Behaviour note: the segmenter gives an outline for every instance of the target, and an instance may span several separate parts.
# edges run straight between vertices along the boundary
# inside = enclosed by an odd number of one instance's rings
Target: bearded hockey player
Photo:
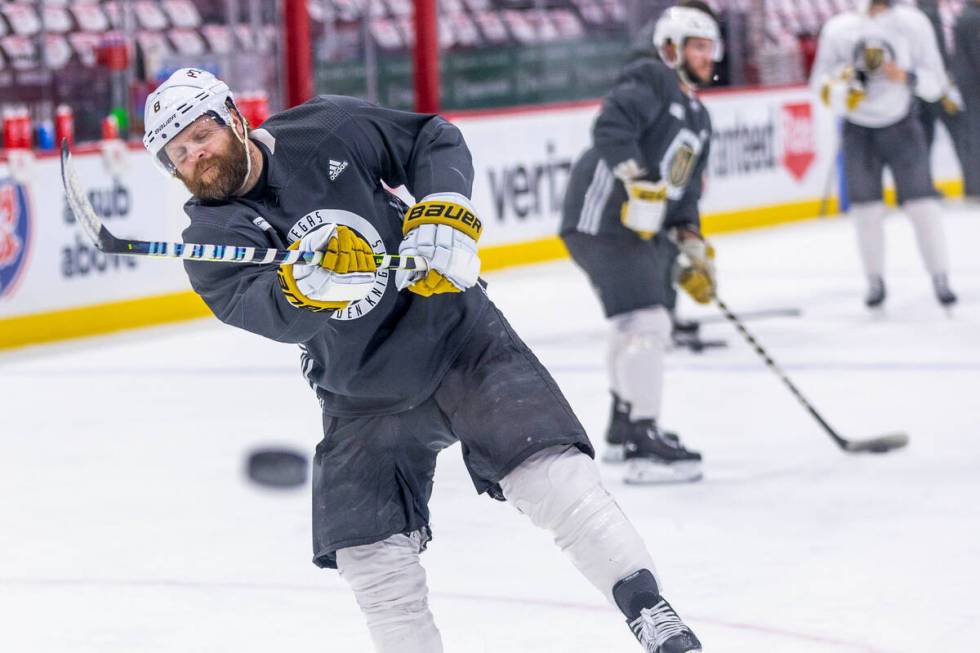
[[[868,290],[864,303],[870,308],[880,307],[886,299],[883,219],[887,209],[883,202],[883,170],[889,168],[895,182],[899,204],[912,223],[922,259],[929,274],[938,303],[950,307],[957,300],[948,283],[949,265],[939,203],[930,170],[928,146],[921,122],[917,119],[915,95],[930,103],[942,98],[947,80],[935,36],[926,15],[912,6],[894,6],[890,0],[865,0],[857,11],[846,12],[828,20],[821,33],[811,83],[825,103],[844,114],[843,145],[848,193]]]
[[[389,110],[353,98],[321,96],[269,118],[260,129],[250,130],[237,109],[228,86],[205,71],[182,68],[147,99],[144,144],[165,171],[181,180],[194,196],[184,207],[190,219],[185,241],[325,252],[322,265],[290,266],[185,263],[193,287],[222,322],[301,348],[301,366],[323,408],[324,438],[316,448],[313,476],[313,543],[315,565],[338,569],[363,611],[377,652],[440,653],[442,641],[427,604],[427,582],[419,557],[431,538],[428,507],[437,452],[458,440],[476,491],[507,501],[552,535],[582,574],[622,612],[646,653],[690,653],[702,650],[697,639],[662,596],[649,554],[638,533],[600,482],[589,440],[551,377],[507,323],[480,285],[477,245],[483,226],[469,200],[474,173],[470,154],[458,129],[440,117]],[[374,256],[392,252],[425,258],[428,268],[394,273],[376,269]],[[385,189],[405,185],[420,200],[409,208]]]
[[[584,270],[596,290],[611,327],[607,364],[613,402],[604,461],[627,461],[625,480],[634,484],[700,480],[700,454],[686,448],[675,434],[663,431],[660,425],[665,353],[671,339],[670,292],[674,280],[699,303],[710,302],[715,290],[714,251],[700,234],[699,202],[711,135],[709,114],[697,96],[697,88],[712,81],[714,64],[722,59],[723,48],[716,19],[705,3],[692,1],[667,9],[656,24],[653,37],[654,53],[629,63],[606,98],[593,128],[593,145],[575,163],[564,202],[561,235],[574,261]]]

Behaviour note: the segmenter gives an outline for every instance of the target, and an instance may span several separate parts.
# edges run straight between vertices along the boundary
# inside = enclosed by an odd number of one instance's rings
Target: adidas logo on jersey
[[[348,161],[343,161],[329,160],[329,177],[330,181],[335,181],[348,165]]]

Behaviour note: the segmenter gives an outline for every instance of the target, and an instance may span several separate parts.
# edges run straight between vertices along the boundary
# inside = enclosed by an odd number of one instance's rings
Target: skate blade
[[[601,461],[608,464],[622,464],[625,460],[625,449],[624,445],[614,444],[607,444],[605,449],[602,454]]]
[[[624,477],[624,482],[628,484],[647,485],[697,482],[703,478],[703,474],[700,462],[694,461],[679,462],[670,464],[656,462],[644,459],[634,459],[629,461]]]

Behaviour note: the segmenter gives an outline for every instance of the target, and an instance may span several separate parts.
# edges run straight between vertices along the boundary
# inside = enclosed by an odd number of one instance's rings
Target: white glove
[[[345,307],[348,303],[362,299],[370,293],[374,285],[376,265],[369,245],[349,227],[330,223],[322,226],[305,236],[290,248],[302,251],[322,251],[327,253],[319,265],[301,265],[281,266],[279,272],[280,285],[289,302],[295,306],[315,310],[334,310]]]
[[[637,233],[640,238],[648,240],[661,229],[666,214],[667,198],[666,182],[630,181],[624,183],[628,197],[621,210],[621,222],[628,228]]]
[[[480,260],[477,253],[477,240],[482,230],[482,225],[476,217],[469,202],[463,195],[453,193],[427,195],[417,204],[410,208],[406,215],[405,236],[399,248],[399,254],[403,256],[422,256],[428,261],[429,270],[397,270],[396,275],[396,285],[399,290],[407,289],[424,296],[449,292],[460,292],[477,284],[480,268]]]
[[[838,74],[827,77],[821,86],[820,95],[823,104],[839,115],[852,112],[865,100],[866,92],[860,77],[851,66],[846,66]]]

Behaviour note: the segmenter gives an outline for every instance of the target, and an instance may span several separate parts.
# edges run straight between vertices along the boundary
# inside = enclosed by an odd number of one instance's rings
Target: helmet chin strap
[[[232,127],[236,137],[244,146],[247,165],[246,172],[242,183],[238,189],[234,192],[235,197],[244,194],[245,190],[250,178],[252,166],[249,144],[249,140],[246,135],[239,135],[238,130]],[[239,118],[242,122],[242,130],[244,134],[246,129],[244,120],[239,113]]]
[[[691,88],[697,90],[704,84],[699,81],[695,81],[695,76],[690,73],[686,62],[682,59],[676,69],[678,75],[682,82]]]

